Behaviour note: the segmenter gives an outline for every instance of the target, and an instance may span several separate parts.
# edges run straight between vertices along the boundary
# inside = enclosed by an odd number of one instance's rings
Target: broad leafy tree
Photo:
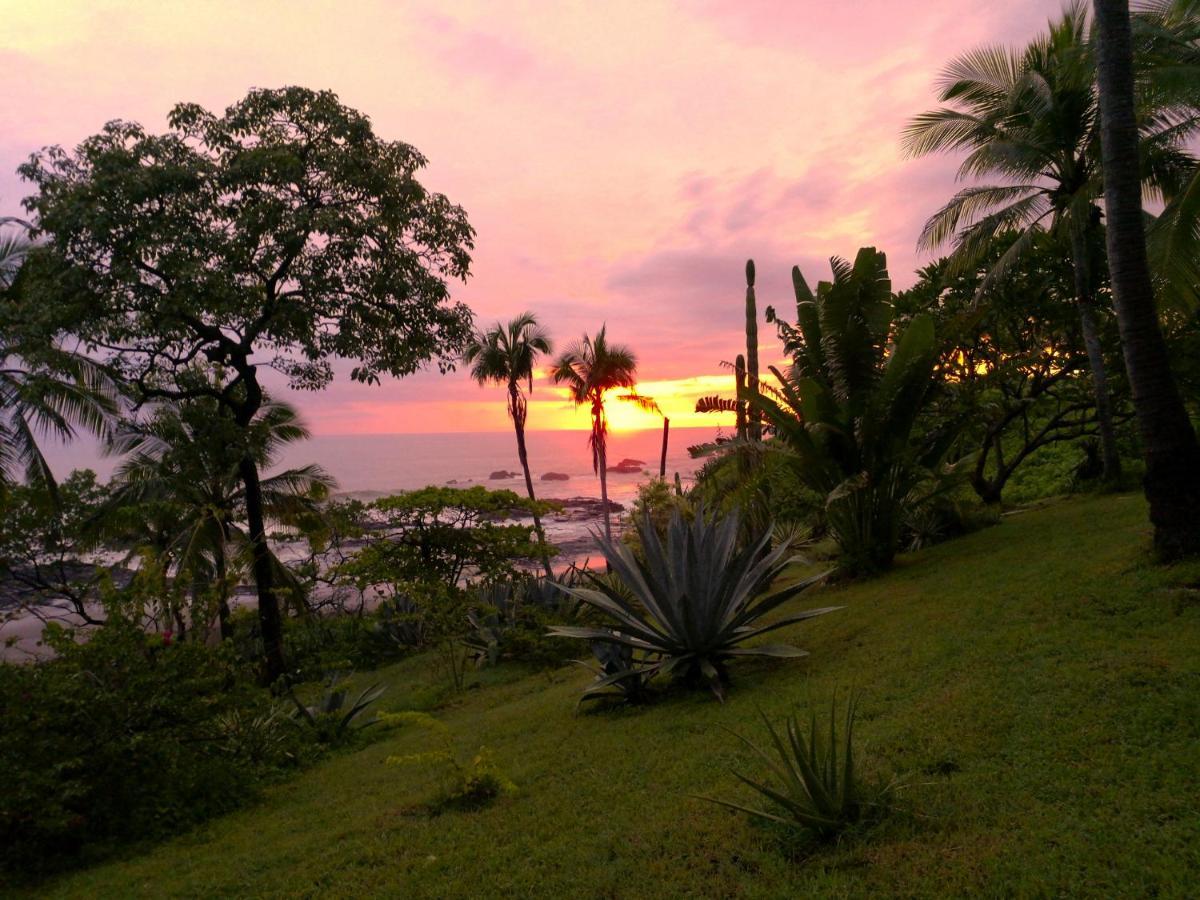
[[[1156,548],[1166,559],[1200,552],[1200,447],[1176,386],[1160,324],[1146,251],[1139,167],[1140,146],[1136,110],[1130,15],[1127,0],[1095,0],[1098,41],[1098,63],[1109,264],[1124,353],[1147,466],[1144,486],[1154,527]]]
[[[464,354],[464,362],[470,366],[471,377],[481,385],[493,383],[506,387],[508,414],[514,425],[520,462],[522,466],[529,500],[536,501],[526,444],[525,431],[528,409],[528,393],[532,392],[534,370],[538,356],[553,352],[549,333],[538,324],[536,316],[530,312],[524,312],[504,325],[498,322],[491,328],[476,335],[468,345]],[[553,575],[540,516],[534,510],[533,517],[546,577]]]
[[[412,373],[431,361],[450,369],[471,334],[471,311],[450,299],[447,281],[467,276],[474,234],[463,210],[416,180],[425,159],[410,145],[379,138],[367,117],[343,105],[333,93],[292,87],[254,91],[219,115],[189,103],[173,108],[166,134],[151,134],[135,123],[115,121],[71,151],[54,146],[35,155],[20,170],[37,190],[25,203],[47,245],[34,253],[28,300],[16,313],[26,334],[45,337],[72,334],[93,354],[116,366],[142,400],[211,398],[228,410],[237,426],[248,429],[265,401],[259,370],[267,366],[284,374],[293,388],[318,390],[332,381],[335,357],[351,360],[350,378],[367,383]],[[264,503],[256,459],[247,452],[240,462],[269,679],[283,673],[280,615],[264,523]],[[224,376],[201,386],[188,376],[196,361],[207,361]]]
[[[917,284],[897,297],[897,308],[904,317],[928,313],[935,318],[941,346],[936,372],[938,383],[926,416],[931,428],[956,422],[962,455],[970,457],[970,482],[984,502],[998,503],[1010,478],[1040,449],[1054,443],[1099,439],[1099,428],[1077,316],[1072,309],[1073,282],[1070,259],[1053,234],[1037,234],[1029,250],[982,294],[978,291],[985,272],[1010,246],[1011,236],[1001,235],[981,258],[981,266],[964,272],[944,258],[920,270]],[[1106,360],[1120,360],[1114,328],[1101,333]],[[1128,402],[1114,403],[1114,418],[1119,422],[1129,420]],[[1116,399],[1126,394],[1122,381],[1117,383]]]

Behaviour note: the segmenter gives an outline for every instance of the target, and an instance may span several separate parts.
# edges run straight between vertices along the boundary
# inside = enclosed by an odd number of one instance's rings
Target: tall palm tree
[[[144,422],[126,424],[108,439],[109,453],[127,456],[114,475],[115,490],[110,503],[109,534],[132,541],[135,551],[147,540],[175,578],[214,590],[222,638],[231,635],[229,598],[236,580],[249,569],[250,540],[241,522],[245,514],[245,487],[238,468],[247,447],[260,469],[272,467],[282,449],[310,436],[295,410],[286,404],[267,401],[244,432],[210,399],[160,407]],[[266,516],[285,524],[315,512],[317,504],[336,483],[319,465],[306,465],[263,478],[261,484]]]
[[[527,392],[532,394],[534,369],[538,355],[552,353],[552,344],[548,332],[538,324],[536,316],[531,312],[524,312],[504,325],[498,322],[489,330],[476,334],[464,351],[464,360],[470,367],[471,377],[482,386],[492,383],[503,385],[507,388],[507,410],[515,429],[519,459],[523,470],[528,496],[532,502],[536,499],[528,458],[525,435],[528,401]],[[542,555],[543,567],[548,578],[554,578],[540,515],[534,510],[533,519]]]
[[[13,341],[0,322],[0,488],[22,479],[47,486],[54,493],[54,477],[39,445],[38,436],[50,436],[62,441],[72,440],[80,427],[98,434],[104,431],[116,409],[117,388],[106,370],[85,356],[56,346],[30,346]],[[33,244],[26,235],[27,225],[18,219],[2,218],[0,224],[18,226],[0,233],[0,300],[17,288],[17,276]]]
[[[958,173],[961,180],[991,176],[1001,182],[964,188],[928,220],[918,241],[921,249],[932,249],[953,240],[961,265],[973,264],[996,236],[1012,228],[1019,235],[982,284],[983,291],[1031,246],[1035,232],[1047,228],[1061,235],[1071,252],[1081,330],[1090,365],[1102,442],[1105,479],[1116,480],[1120,470],[1107,376],[1095,312],[1101,213],[1097,202],[1102,191],[1099,118],[1095,90],[1095,71],[1085,5],[1074,1],[1045,34],[1020,51],[997,46],[973,51],[950,63],[941,79],[940,100],[948,105],[916,117],[904,131],[905,150],[915,157],[935,152],[968,151]],[[1142,177],[1149,191],[1162,195],[1181,181],[1193,160],[1180,145],[1186,141],[1169,116],[1153,116],[1143,109],[1146,138]]]
[[[1144,486],[1155,531],[1155,546],[1166,559],[1200,553],[1200,518],[1195,513],[1200,504],[1200,447],[1174,380],[1160,326],[1146,250],[1139,171],[1139,147],[1130,17],[1127,0],[1095,0],[1098,50],[1098,67],[1109,263],[1120,332],[1147,466]]]
[[[589,443],[592,453],[594,470],[600,478],[601,496],[604,509],[604,528],[606,539],[611,541],[612,537],[607,488],[607,465],[606,446],[608,426],[605,404],[605,392],[623,388],[633,390],[636,386],[636,356],[627,346],[608,343],[605,324],[592,338],[585,333],[581,340],[569,346],[557,359],[552,370],[552,378],[555,383],[566,385],[576,407],[586,404],[590,406],[592,421]]]
[[[1200,130],[1200,0],[1145,0],[1132,12],[1131,23],[1136,90],[1141,95],[1148,94],[1174,114],[1176,129],[1194,137]],[[1200,304],[1200,168],[1198,164],[1182,187],[1169,196],[1164,211],[1151,222],[1148,232],[1151,270],[1155,278],[1159,300],[1180,309],[1193,310]]]

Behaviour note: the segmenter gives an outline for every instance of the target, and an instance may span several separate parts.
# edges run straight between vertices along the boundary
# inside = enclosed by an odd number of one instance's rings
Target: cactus
[[[755,287],[755,265],[751,258],[746,264],[746,297],[745,302],[747,354],[746,359],[746,386],[752,395],[757,395],[759,379],[757,318]],[[760,415],[756,409],[748,409],[746,435],[750,440],[759,441],[762,437],[762,428]]]

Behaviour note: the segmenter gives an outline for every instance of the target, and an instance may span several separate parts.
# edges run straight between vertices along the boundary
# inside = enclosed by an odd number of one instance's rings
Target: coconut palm
[[[106,428],[116,407],[116,388],[105,369],[84,356],[58,347],[33,347],[14,343],[0,324],[0,488],[21,479],[45,485],[53,492],[55,481],[39,445],[39,435],[66,441],[73,439],[80,427],[98,434]],[[22,221],[5,217],[0,224],[18,226],[0,233],[0,299],[14,291],[18,273],[33,245]]]
[[[1200,0],[1149,0],[1138,5],[1131,18],[1131,35],[1136,88],[1140,95],[1153,95],[1156,103],[1173,111],[1177,121],[1176,128],[1194,135],[1200,126]],[[1168,197],[1165,209],[1150,225],[1148,233],[1151,266],[1157,282],[1159,300],[1180,309],[1193,310],[1200,302],[1200,166],[1196,166],[1185,185]]]
[[[107,447],[111,454],[128,455],[114,474],[115,489],[110,504],[109,533],[133,543],[136,551],[149,542],[172,575],[214,590],[222,637],[231,635],[228,600],[233,586],[248,567],[250,540],[240,523],[245,511],[244,485],[238,468],[247,447],[261,470],[274,465],[282,449],[310,435],[292,407],[268,400],[244,432],[209,399],[158,408],[146,421],[127,424],[110,437]],[[279,523],[293,522],[316,511],[316,505],[336,483],[319,465],[306,465],[263,478],[261,484],[266,516]],[[277,574],[284,574],[282,565],[276,561]]]
[[[1200,524],[1195,511],[1200,502],[1200,447],[1174,380],[1160,326],[1146,251],[1139,172],[1139,139],[1134,104],[1134,73],[1130,18],[1127,0],[1096,0],[1098,63],[1109,264],[1122,342],[1147,465],[1144,486],[1155,531],[1155,546],[1166,559],[1200,553]]]
[[[604,531],[607,541],[612,539],[607,489],[607,465],[606,446],[608,427],[604,395],[609,391],[623,388],[633,391],[636,385],[636,356],[627,346],[608,343],[605,324],[592,338],[585,333],[581,340],[569,346],[555,361],[552,371],[552,378],[555,384],[565,384],[576,407],[589,404],[592,421],[589,443],[592,453],[594,471],[599,475],[604,513]]]
[[[1082,333],[1090,365],[1102,443],[1106,479],[1116,480],[1120,469],[1107,376],[1095,313],[1100,217],[1097,201],[1102,190],[1099,119],[1095,87],[1095,68],[1084,5],[1076,2],[1040,37],[1022,50],[994,47],[973,51],[952,62],[942,73],[940,100],[948,105],[916,117],[905,130],[904,146],[914,157],[936,152],[968,151],[958,173],[961,180],[994,176],[998,183],[965,187],[927,221],[918,244],[930,250],[953,240],[960,265],[971,265],[998,235],[1013,228],[1019,234],[984,282],[982,291],[1032,245],[1035,232],[1046,228],[1060,235],[1070,247]],[[1151,194],[1172,193],[1194,161],[1181,147],[1187,137],[1168,110],[1154,115],[1142,109],[1146,153],[1141,177]]]
[[[504,325],[498,322],[488,331],[477,333],[465,349],[463,359],[470,367],[471,377],[482,386],[492,383],[503,385],[507,388],[507,410],[515,429],[519,458],[523,471],[528,495],[531,501],[536,501],[525,438],[528,402],[527,393],[532,393],[534,368],[539,355],[552,353],[551,339],[532,312],[524,312]],[[554,578],[540,515],[534,510],[533,519],[542,555],[543,566],[548,578]]]

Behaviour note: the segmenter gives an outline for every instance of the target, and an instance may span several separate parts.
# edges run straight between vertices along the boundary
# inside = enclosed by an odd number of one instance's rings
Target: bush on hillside
[[[243,803],[260,781],[304,755],[304,746],[280,718],[268,693],[254,685],[253,674],[229,652],[113,624],[92,633],[87,641],[79,644],[69,632],[50,625],[46,639],[58,655],[52,659],[32,665],[0,665],[0,768],[6,779],[0,795],[0,860],[7,869],[35,874],[94,853],[103,843],[169,834]]]

